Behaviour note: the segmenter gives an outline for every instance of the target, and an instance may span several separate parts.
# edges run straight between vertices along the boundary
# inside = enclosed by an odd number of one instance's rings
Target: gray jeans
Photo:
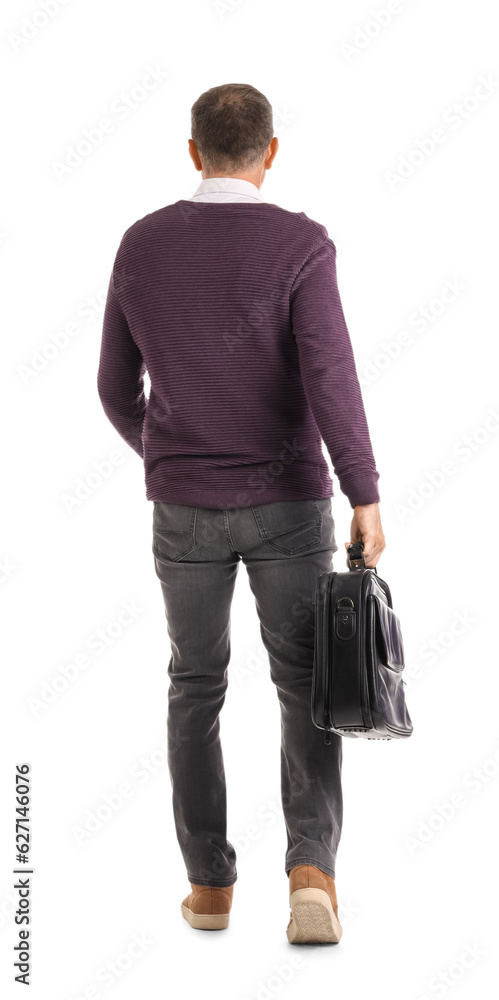
[[[332,569],[332,555],[337,549],[330,498],[269,503],[246,508],[222,509],[153,501],[153,550],[156,573],[161,583],[172,653],[168,667],[168,757],[176,832],[190,883],[218,887],[230,886],[237,880],[236,852],[226,835],[226,786],[218,717],[225,699],[230,651],[230,611],[239,562],[244,561],[255,600],[263,643],[268,651],[271,677],[277,689],[281,715],[281,797],[287,836],[285,872],[300,864],[312,864],[333,877],[342,823],[342,793],[341,784],[342,738],[332,733],[329,747],[311,719],[311,683],[313,662],[315,591],[318,575]]]

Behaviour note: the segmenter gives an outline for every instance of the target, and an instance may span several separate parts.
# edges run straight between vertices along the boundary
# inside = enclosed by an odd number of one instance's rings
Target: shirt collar
[[[245,180],[241,178],[223,177],[211,177],[202,180],[191,199],[192,201],[198,196],[209,194],[216,202],[218,194],[221,200],[230,200],[230,196],[234,195],[239,198],[242,196],[246,199],[254,201],[263,201],[264,199],[259,188],[251,182]]]

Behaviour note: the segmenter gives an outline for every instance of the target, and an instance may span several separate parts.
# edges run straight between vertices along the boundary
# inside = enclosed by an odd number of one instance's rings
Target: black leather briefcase
[[[375,567],[366,567],[362,543],[352,543],[348,548],[348,571],[322,573],[317,582],[315,613],[315,640],[312,691],[312,718],[314,725],[325,731],[325,743],[330,744],[330,731],[343,736],[377,739],[405,738],[411,735],[413,727],[406,705],[403,679],[404,653],[400,622],[394,611],[388,584],[380,578]]]

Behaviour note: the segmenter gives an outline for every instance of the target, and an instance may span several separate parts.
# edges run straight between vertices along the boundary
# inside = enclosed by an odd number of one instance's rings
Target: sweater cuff
[[[380,502],[380,496],[377,484],[379,477],[379,473],[375,472],[367,472],[355,479],[344,480],[339,483],[342,491],[347,497],[352,508],[358,505],[368,505],[373,503]]]

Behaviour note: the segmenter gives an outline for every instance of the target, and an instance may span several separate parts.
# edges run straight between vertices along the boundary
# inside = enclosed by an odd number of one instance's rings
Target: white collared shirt
[[[197,202],[231,202],[264,201],[261,191],[252,183],[241,178],[223,177],[212,177],[203,179],[193,196],[189,200]]]

